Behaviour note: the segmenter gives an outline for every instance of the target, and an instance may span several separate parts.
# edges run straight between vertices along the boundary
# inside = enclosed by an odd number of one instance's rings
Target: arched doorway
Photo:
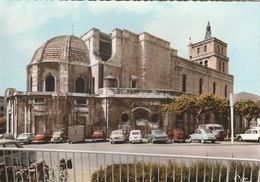
[[[155,127],[151,125],[151,111],[148,109],[144,107],[137,107],[132,110],[133,122],[134,128],[137,129],[141,130],[143,135],[145,135],[150,130],[151,126],[153,127]]]

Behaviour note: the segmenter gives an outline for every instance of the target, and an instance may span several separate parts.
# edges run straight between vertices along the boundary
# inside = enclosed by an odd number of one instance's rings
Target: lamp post
[[[230,104],[231,118],[231,144],[235,143],[234,142],[234,104],[233,95],[234,94],[230,93]]]

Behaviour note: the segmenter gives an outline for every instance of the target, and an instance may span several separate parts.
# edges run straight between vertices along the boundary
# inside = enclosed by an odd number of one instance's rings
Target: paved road
[[[118,152],[138,153],[161,154],[193,155],[202,156],[226,157],[249,158],[253,158],[260,159],[260,143],[236,143],[232,145],[228,142],[218,142],[214,144],[208,143],[203,144],[197,143],[185,143],[163,144],[152,144],[148,143],[138,144],[131,144],[127,143],[123,144],[113,144],[113,145],[108,142],[102,142],[98,143],[86,143],[70,144],[66,143],[60,144],[37,144],[23,145],[27,148],[50,149],[83,150],[87,151]],[[125,163],[126,161],[131,162],[144,160],[146,162],[150,162],[151,158],[146,158],[140,157],[135,158],[131,156],[121,156],[115,155],[112,157],[109,155],[84,154],[76,153],[73,157],[73,153],[67,153],[67,158],[71,158],[73,161],[73,169],[69,169],[69,181],[90,181],[91,176],[94,171],[102,166],[114,163],[119,163],[119,161]],[[49,153],[49,152],[42,154],[41,152],[37,154],[37,158],[44,158],[46,162],[50,167],[55,169],[58,163],[59,159],[64,158],[65,153]],[[166,158],[152,158],[153,162],[164,162]]]
[[[138,144],[131,144],[127,143],[123,144],[113,144],[113,145],[108,142],[100,142],[98,143],[84,143],[70,144],[66,143],[60,144],[37,144],[23,145],[27,148],[52,149],[81,150],[98,151],[121,152],[140,153],[161,154],[194,155],[203,156],[226,157],[249,158],[260,158],[260,143],[246,143],[236,142],[232,145],[228,142],[218,142],[214,144],[208,143],[203,144],[197,143],[185,143],[163,144],[152,144],[148,143]]]

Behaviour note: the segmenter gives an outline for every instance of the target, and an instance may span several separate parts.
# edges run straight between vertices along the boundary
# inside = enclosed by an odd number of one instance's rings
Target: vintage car
[[[111,144],[122,142],[126,142],[127,140],[127,136],[125,131],[123,130],[116,130],[112,131],[112,132],[110,136],[110,140]]]
[[[92,133],[91,137],[92,141],[96,141],[94,142],[99,141],[106,141],[106,135],[104,130],[96,130]]]
[[[142,134],[140,130],[131,130],[130,133],[129,138],[129,142],[132,143],[142,143],[142,138],[143,140]]]
[[[34,142],[37,142],[35,143],[40,142],[49,142],[52,137],[49,133],[39,133],[35,135],[34,138]]]
[[[206,141],[212,141],[210,142],[215,143],[216,139],[216,138],[213,132],[211,131],[213,130],[207,129],[196,129],[196,131],[192,134],[189,136],[189,141],[191,142],[196,141],[200,141],[198,142],[204,143]]]
[[[34,134],[30,133],[23,133],[19,134],[19,136],[17,138],[18,142],[19,140],[20,142],[25,144],[26,143],[31,143],[32,142],[34,138]]]
[[[244,132],[246,133],[240,134],[236,134],[236,139],[239,141],[256,141],[260,142],[260,127],[257,127],[250,129],[246,131]]]
[[[13,134],[11,133],[3,133],[5,134],[1,134],[0,139],[13,140],[15,139]]]
[[[51,140],[52,143],[62,143],[67,141],[67,137],[65,133],[66,132],[60,131],[56,131],[58,132],[54,132],[52,137]]]
[[[222,125],[218,124],[201,124],[203,125],[199,125],[198,128],[201,129],[208,129],[212,130],[212,131],[215,136],[217,140],[222,140],[220,141],[224,140],[225,136],[225,134],[224,127]]]
[[[177,142],[185,142],[186,140],[184,133],[185,132],[181,129],[177,128],[173,128],[170,130],[168,130],[168,139],[172,141],[172,143]]]
[[[148,142],[153,143],[157,142],[161,142],[166,143],[168,140],[168,135],[162,130],[157,129],[155,130],[151,130],[146,136],[148,140]]]

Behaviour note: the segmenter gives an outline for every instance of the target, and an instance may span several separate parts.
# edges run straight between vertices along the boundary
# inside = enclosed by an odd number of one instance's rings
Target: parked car
[[[129,138],[129,142],[132,143],[139,143],[137,142],[142,143],[142,138],[143,140],[142,134],[140,130],[131,130],[130,133]]]
[[[216,138],[213,132],[211,131],[213,130],[207,129],[196,129],[196,130],[193,134],[192,133],[189,137],[190,142],[197,141],[202,142],[200,143],[204,143],[206,141],[212,141],[210,142],[215,143],[216,139]]]
[[[168,137],[166,133],[162,130],[158,130],[159,129],[155,130],[151,130],[146,136],[148,140],[148,142],[153,143],[158,142],[162,142],[166,143],[168,141]]]
[[[52,137],[51,140],[52,143],[62,143],[67,141],[67,137],[65,133],[66,132],[60,131],[56,131],[58,132],[54,132]]]
[[[49,133],[39,133],[35,135],[34,138],[34,142],[49,142],[52,137]]]
[[[236,137],[237,140],[240,141],[256,141],[260,142],[260,127],[256,127],[251,129],[250,129],[246,131],[244,132],[246,133],[241,134],[237,134]]]
[[[127,141],[127,137],[126,132],[125,132],[122,130],[116,130],[112,131],[112,132],[110,136],[110,140],[111,144],[116,143],[123,142]]]
[[[19,136],[17,138],[17,140],[23,143],[31,143],[32,142],[34,138],[34,134],[30,133],[23,133],[19,134]]]
[[[96,130],[92,133],[91,138],[93,141],[105,141],[106,139],[106,135],[104,130]]]
[[[5,133],[3,134],[2,134],[0,138],[3,139],[10,140],[14,140],[15,139],[13,134],[11,133]]]
[[[68,127],[68,142],[71,143],[81,142],[85,142],[85,134],[86,136],[85,126],[83,125],[72,125]]]
[[[176,142],[185,142],[186,140],[184,133],[185,132],[181,129],[177,128],[172,128],[172,129],[168,131],[168,139],[172,141],[173,143]]]
[[[222,140],[220,141],[224,140],[225,136],[225,134],[224,127],[222,125],[218,124],[201,124],[203,125],[199,125],[198,128],[201,129],[208,129],[212,130],[212,131],[216,138],[216,140]]]
[[[29,152],[23,151],[5,151],[1,150],[1,148],[23,148],[19,141],[14,140],[10,140],[2,139],[0,141],[0,181],[6,181],[7,178],[8,180],[9,181],[13,181],[13,168],[9,168],[6,166],[14,166],[12,165],[21,166],[27,166],[33,163],[36,159],[36,152],[30,151]],[[4,171],[7,170],[7,172]],[[6,176],[7,173],[7,177]]]

